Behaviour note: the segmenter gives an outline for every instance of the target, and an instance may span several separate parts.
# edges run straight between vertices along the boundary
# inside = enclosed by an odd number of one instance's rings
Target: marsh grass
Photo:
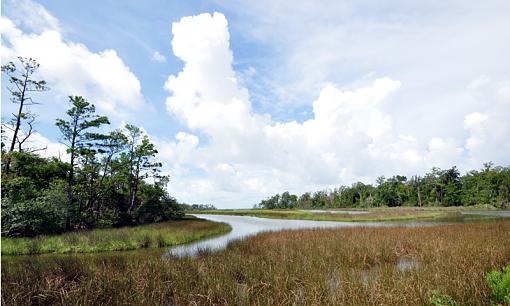
[[[141,248],[160,247],[177,245],[224,233],[230,231],[230,226],[223,223],[219,223],[198,219],[186,219],[133,227],[114,228],[75,232],[52,236],[41,236],[33,238],[6,238],[2,237],[1,251],[3,255],[41,254],[46,253],[89,253],[109,251],[118,251],[131,250]]]
[[[377,208],[366,210],[368,213],[360,214],[337,213],[332,210],[332,212],[315,212],[293,209],[249,209],[202,211],[194,211],[189,213],[198,214],[214,214],[229,215],[250,216],[263,218],[284,219],[304,220],[327,221],[356,222],[383,221],[401,221],[421,219],[429,219],[460,215],[459,210],[447,209],[416,208],[406,207],[400,207],[398,208]],[[346,209],[341,210],[346,212]]]
[[[353,228],[302,230],[264,233],[247,239],[230,243],[226,250],[218,252],[203,252],[197,257],[164,259],[154,248],[126,253],[27,256],[2,258],[2,297],[4,305],[53,304],[153,305],[381,305],[429,305],[433,291],[453,298],[460,305],[490,305],[492,292],[486,281],[486,272],[500,269],[510,263],[510,221],[500,221],[489,223],[462,224],[417,228]],[[403,260],[418,262],[419,266],[407,269],[399,269],[397,264]]]

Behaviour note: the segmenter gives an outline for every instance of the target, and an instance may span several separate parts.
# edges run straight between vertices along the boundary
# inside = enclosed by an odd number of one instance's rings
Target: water
[[[480,218],[474,215],[459,216],[442,220],[422,220],[410,221],[388,222],[346,222],[324,221],[274,219],[245,216],[218,215],[209,214],[193,215],[199,218],[217,222],[223,222],[229,224],[232,228],[231,232],[222,236],[199,241],[188,244],[180,245],[170,249],[165,255],[181,257],[186,256],[193,256],[203,250],[208,251],[216,251],[226,248],[229,242],[255,235],[262,232],[296,229],[328,228],[355,227],[383,227],[400,226],[417,227],[456,223],[469,222]]]
[[[396,264],[396,267],[399,271],[404,272],[408,270],[417,269],[419,269],[421,265],[417,260],[409,258],[399,258]]]
[[[467,215],[482,216],[493,217],[510,218],[510,211],[478,211],[475,210],[471,211],[464,211],[460,213],[463,215]]]
[[[345,214],[356,215],[360,214],[364,214],[369,213],[368,211],[350,210],[301,210],[305,212],[320,213],[326,213]]]
[[[346,227],[373,226],[391,226],[391,223],[371,222],[362,223],[352,222],[313,221],[307,220],[290,220],[261,218],[246,216],[215,215],[211,214],[200,214],[195,216],[199,218],[217,222],[221,222],[228,223],[232,228],[231,232],[222,236],[208,239],[188,244],[178,246],[170,249],[167,255],[180,256],[195,255],[201,250],[208,250],[212,251],[224,249],[230,241],[244,238],[262,232],[292,229],[323,228]]]

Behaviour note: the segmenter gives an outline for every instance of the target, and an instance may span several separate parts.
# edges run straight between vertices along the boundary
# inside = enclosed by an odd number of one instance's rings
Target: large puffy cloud
[[[14,5],[13,20],[3,16],[1,17],[0,26],[2,37],[2,45],[1,49],[2,63],[13,60],[18,56],[35,58],[40,64],[40,77],[46,80],[54,92],[60,94],[62,98],[71,95],[83,95],[95,104],[99,110],[115,118],[124,118],[132,111],[142,106],[144,102],[139,81],[114,50],[106,50],[96,53],[91,51],[83,44],[66,41],[63,37],[57,20],[40,5],[27,1],[21,1],[20,6]],[[16,22],[33,32],[24,32]],[[24,18],[17,18],[23,12],[27,14]],[[21,13],[17,13],[20,9]]]
[[[184,201],[213,203],[220,206],[233,207],[252,205],[269,194],[286,190],[300,192],[360,181],[373,182],[378,175],[404,174],[408,175],[419,174],[433,167],[477,167],[489,158],[499,163],[508,162],[507,152],[509,143],[505,138],[510,132],[505,116],[509,115],[508,83],[501,83],[495,88],[487,78],[476,79],[466,86],[466,95],[480,111],[471,113],[469,108],[459,115],[465,117],[464,122],[455,128],[463,130],[464,138],[450,137],[448,133],[427,138],[396,126],[389,110],[401,87],[406,85],[387,77],[380,78],[353,89],[341,89],[332,84],[325,85],[312,105],[313,117],[303,122],[277,122],[268,115],[257,114],[252,109],[248,90],[240,84],[232,65],[233,57],[229,44],[228,22],[222,14],[214,13],[183,18],[172,26],[173,39],[172,44],[174,54],[184,62],[183,71],[169,77],[165,85],[170,94],[166,102],[168,111],[175,115],[190,128],[191,132],[177,134],[174,141],[161,141],[162,155],[174,168],[170,171],[175,178],[171,186],[171,192]],[[433,124],[434,116],[430,116],[429,124]],[[495,96],[487,101],[489,95]]]
[[[324,86],[313,104],[313,118],[300,123],[295,121],[285,122],[274,121],[269,115],[256,114],[252,109],[248,91],[238,83],[236,74],[232,67],[233,56],[229,44],[228,22],[222,14],[216,13],[183,18],[180,22],[172,24],[173,39],[172,43],[174,54],[185,63],[182,71],[168,78],[165,87],[171,94],[167,99],[167,109],[185,123],[195,134],[180,132],[174,141],[161,143],[162,155],[173,166],[174,182],[170,188],[177,197],[189,202],[212,202],[220,206],[235,206],[252,204],[271,193],[287,190],[298,192],[352,183],[356,180],[373,181],[378,175],[399,173],[408,174],[420,173],[433,166],[449,167],[461,161],[463,151],[462,144],[436,137],[422,143],[411,135],[399,133],[394,126],[391,116],[385,111],[388,98],[397,93],[402,84],[387,77],[377,79],[370,84],[351,90],[340,89],[331,84]]]

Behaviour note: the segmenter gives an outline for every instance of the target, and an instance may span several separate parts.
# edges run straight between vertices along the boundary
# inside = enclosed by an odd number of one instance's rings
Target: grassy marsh
[[[236,305],[428,305],[433,291],[448,295],[462,305],[491,305],[491,292],[485,279],[486,272],[499,269],[510,264],[510,221],[448,225],[418,228],[353,228],[287,231],[261,234],[248,239],[231,243],[226,250],[215,253],[205,252],[194,258],[161,258],[160,254],[143,251],[92,255],[84,254],[2,258],[2,303],[10,305],[25,304],[48,304],[161,305],[165,304]]]
[[[229,232],[230,226],[223,223],[217,223],[199,219],[189,218],[188,219],[171,221],[131,227],[114,228],[65,233],[60,235],[48,236],[40,236],[32,238],[16,238],[2,237],[1,244],[1,255],[13,255],[55,253],[89,253],[109,251],[122,251],[142,248],[172,246],[189,242]]]
[[[389,208],[386,207],[382,208],[373,208],[362,210],[358,210],[350,209],[353,211],[362,211],[367,212],[362,214],[352,214],[346,213],[349,209],[341,209],[341,214],[332,209],[324,212],[317,212],[295,209],[248,209],[192,211],[193,214],[211,214],[232,215],[249,216],[265,218],[284,219],[327,221],[356,222],[383,221],[400,221],[422,219],[427,219],[442,218],[456,216],[460,214],[461,208],[437,208],[425,207],[421,208],[413,207],[399,207]]]

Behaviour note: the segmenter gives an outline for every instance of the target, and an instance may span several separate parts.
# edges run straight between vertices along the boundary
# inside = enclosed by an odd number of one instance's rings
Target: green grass
[[[188,213],[199,214],[212,214],[231,215],[250,216],[263,218],[286,219],[305,220],[328,221],[357,222],[382,221],[400,221],[420,219],[440,218],[454,215],[459,213],[457,211],[441,210],[416,209],[412,208],[378,208],[367,210],[369,213],[356,215],[344,213],[312,212],[294,209],[276,209],[272,210],[260,209],[217,210],[211,211],[191,211]]]
[[[33,238],[15,238],[1,237],[1,255],[13,255],[55,253],[90,253],[110,251],[122,251],[143,248],[173,246],[229,232],[231,228],[228,224],[190,218],[188,219],[132,227],[112,228],[68,233],[52,236],[41,236]]]
[[[365,209],[337,209],[343,211],[351,210],[354,211],[366,211],[367,213],[354,215],[346,213],[333,213],[334,209],[326,209],[333,212],[313,212],[296,209],[233,209],[217,210],[189,211],[190,214],[214,214],[229,215],[250,216],[263,218],[284,219],[327,221],[356,222],[397,221],[406,221],[422,219],[436,219],[454,217],[459,217],[461,211],[478,210],[495,210],[491,205],[479,205],[470,207],[385,207]]]

